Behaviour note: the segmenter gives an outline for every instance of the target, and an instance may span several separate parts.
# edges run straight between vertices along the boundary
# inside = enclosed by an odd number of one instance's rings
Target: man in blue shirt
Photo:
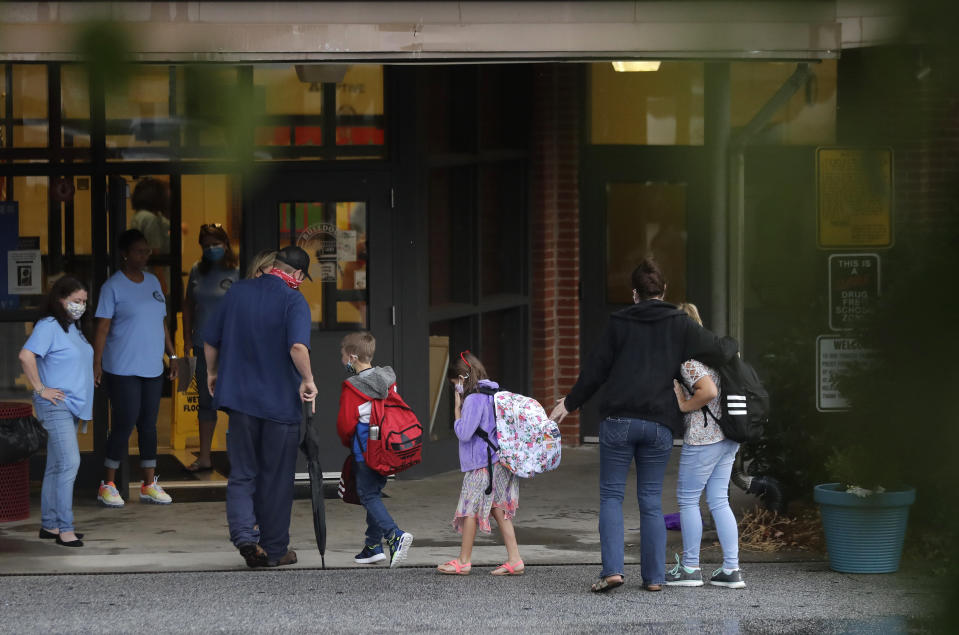
[[[296,563],[296,553],[288,548],[296,459],[303,402],[314,402],[317,392],[312,375],[309,354],[311,319],[308,304],[297,288],[308,275],[310,257],[302,248],[291,246],[278,251],[273,269],[259,278],[243,280],[233,284],[204,329],[203,338],[208,371],[208,386],[216,408],[229,414],[227,449],[231,467],[227,490],[227,514],[231,539],[250,567],[275,566]]]

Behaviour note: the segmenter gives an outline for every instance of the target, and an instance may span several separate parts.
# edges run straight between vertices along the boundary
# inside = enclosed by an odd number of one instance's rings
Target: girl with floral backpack
[[[477,529],[491,534],[490,516],[496,519],[507,550],[507,560],[490,573],[495,576],[522,575],[526,570],[520,555],[512,520],[518,506],[518,477],[500,463],[495,452],[490,461],[487,455],[487,443],[477,434],[478,430],[496,438],[496,419],[492,395],[484,394],[480,389],[498,389],[498,384],[489,378],[481,361],[467,350],[460,354],[451,366],[447,377],[455,392],[454,410],[455,416],[454,430],[459,440],[459,457],[464,479],[453,523],[454,528],[462,535],[460,556],[436,567],[439,574],[468,575],[471,570],[471,553]],[[492,476],[489,471],[488,460],[492,465]],[[490,479],[493,487],[488,487]]]

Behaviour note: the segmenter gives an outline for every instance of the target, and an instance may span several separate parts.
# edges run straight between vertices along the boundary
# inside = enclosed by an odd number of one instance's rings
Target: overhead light
[[[614,71],[619,72],[643,72],[658,71],[661,61],[613,61],[612,64]]]

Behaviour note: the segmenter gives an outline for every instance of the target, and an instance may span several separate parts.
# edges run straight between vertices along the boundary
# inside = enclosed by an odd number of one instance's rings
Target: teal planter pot
[[[845,492],[837,482],[815,486],[814,491],[814,500],[819,503],[831,569],[846,573],[889,573],[898,571],[908,519],[909,507],[915,500],[915,489],[874,494],[863,498]]]

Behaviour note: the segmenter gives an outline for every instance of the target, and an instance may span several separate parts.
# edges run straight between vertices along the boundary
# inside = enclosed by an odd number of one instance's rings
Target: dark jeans
[[[232,411],[229,414],[229,428],[227,432],[227,450],[230,463],[230,471],[226,495],[227,518],[232,542],[237,547],[246,543],[259,543],[267,553],[270,560],[278,560],[286,554],[289,546],[289,531],[294,490],[295,469],[299,438],[299,427]]]
[[[107,440],[106,458],[103,464],[108,468],[117,469],[127,453],[130,436],[135,426],[138,432],[138,443],[140,458],[140,466],[144,468],[155,468],[157,453],[157,433],[156,424],[162,389],[162,375],[152,378],[117,375],[103,372],[103,382],[107,390],[111,406],[112,423]]]
[[[391,536],[398,528],[395,522],[388,512],[381,498],[382,491],[387,482],[387,477],[380,474],[368,467],[365,462],[356,461],[356,480],[357,494],[367,513],[366,545],[373,546],[379,545],[383,539]]]
[[[194,354],[196,358],[195,378],[197,383],[198,397],[198,421],[217,423],[217,412],[213,408],[213,399],[209,392],[207,385],[207,368],[203,346],[194,346]]]
[[[607,418],[600,425],[600,505],[599,526],[603,566],[601,577],[624,574],[624,527],[622,507],[626,480],[632,461],[636,460],[637,494],[641,517],[640,538],[641,572],[644,584],[663,584],[665,576],[666,529],[662,511],[662,485],[668,459],[672,449],[672,434],[669,428],[655,422],[640,419],[620,418]]]

